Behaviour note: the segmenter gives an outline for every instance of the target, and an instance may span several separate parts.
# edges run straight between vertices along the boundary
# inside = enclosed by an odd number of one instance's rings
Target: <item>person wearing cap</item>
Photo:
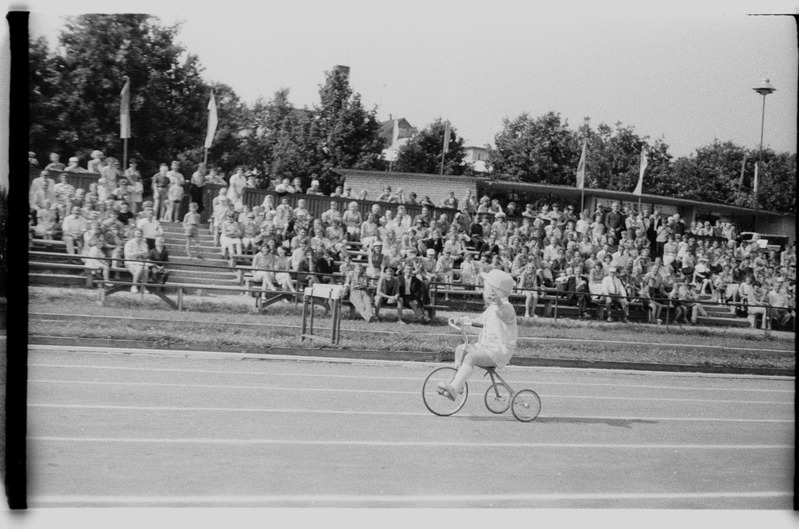
[[[604,304],[608,322],[612,321],[611,315],[610,311],[613,303],[619,304],[623,312],[622,320],[628,324],[628,310],[627,292],[622,282],[617,276],[617,268],[611,265],[608,269],[608,275],[602,280],[601,295],[604,296]]]
[[[464,316],[452,319],[457,323],[468,327],[475,323],[483,326],[476,344],[463,344],[456,346],[454,364],[457,371],[451,383],[440,383],[438,389],[440,393],[454,400],[456,395],[462,393],[464,384],[476,367],[504,367],[515,353],[517,348],[518,329],[515,310],[508,299],[514,288],[514,280],[508,273],[498,270],[493,270],[484,276],[483,298],[487,307],[481,315],[475,318]]]

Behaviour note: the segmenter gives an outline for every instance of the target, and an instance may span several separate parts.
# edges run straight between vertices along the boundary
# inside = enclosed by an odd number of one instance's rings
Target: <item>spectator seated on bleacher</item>
[[[150,282],[164,284],[168,281],[169,271],[166,266],[169,260],[169,253],[165,246],[163,237],[157,237],[155,241],[155,247],[149,250],[147,255],[149,280]]]
[[[148,259],[149,249],[147,244],[143,237],[142,229],[135,229],[133,233],[133,237],[125,243],[124,250],[125,268],[132,274],[132,281],[134,284],[131,288],[131,292],[138,293],[138,288],[137,284],[141,283],[147,266],[146,260]],[[147,291],[145,287],[144,291]]]

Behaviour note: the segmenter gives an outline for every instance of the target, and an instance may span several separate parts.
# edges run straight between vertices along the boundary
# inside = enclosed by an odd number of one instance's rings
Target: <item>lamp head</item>
[[[762,80],[763,81],[759,87],[753,88],[753,90],[761,95],[765,96],[772,93],[777,90],[770,84],[770,80],[767,78]]]

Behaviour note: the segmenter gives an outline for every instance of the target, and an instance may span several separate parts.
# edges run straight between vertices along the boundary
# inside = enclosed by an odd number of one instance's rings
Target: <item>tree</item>
[[[58,150],[59,142],[67,138],[60,137],[59,132],[53,125],[58,121],[59,107],[53,102],[60,89],[61,68],[56,57],[51,54],[45,38],[41,37],[31,42],[29,50],[29,114],[30,118],[29,137],[31,149],[40,154],[46,156],[49,152]]]
[[[493,166],[496,173],[512,180],[527,182],[566,185],[574,185],[576,168],[580,157],[580,144],[574,132],[568,128],[568,122],[562,121],[558,113],[550,112],[537,118],[531,118],[527,112],[512,120],[505,118],[503,122],[503,130],[495,136],[496,149],[491,152]]]
[[[404,145],[399,150],[397,159],[394,165],[394,169],[401,172],[411,172],[433,174],[439,174],[441,170],[442,156],[444,161],[443,174],[454,175],[463,175],[465,168],[464,162],[465,154],[463,147],[464,140],[457,136],[457,130],[450,125],[450,133],[448,151],[445,155],[443,149],[446,124],[439,118],[414,136]]]
[[[120,93],[127,75],[131,83],[131,138],[129,142],[129,155],[141,159],[140,168],[145,175],[156,170],[158,162],[168,161],[202,146],[205,135],[209,88],[200,77],[202,69],[196,56],[188,53],[175,41],[181,25],[164,26],[155,17],[133,14],[114,15],[84,15],[68,18],[59,37],[59,54],[44,54],[42,43],[33,43],[37,55],[35,65],[48,71],[48,75],[31,75],[32,93],[41,95],[40,101],[31,104],[38,107],[50,93],[49,104],[35,110],[41,118],[41,127],[32,138],[31,149],[37,151],[56,150],[69,155],[78,154],[86,160],[91,150],[98,149],[122,159],[122,142],[119,138],[119,113]],[[53,80],[57,80],[57,92],[52,92]]]
[[[586,179],[586,187],[602,189],[607,189],[632,192],[636,187],[640,174],[641,150],[646,149],[648,163],[644,178],[643,191],[648,194],[657,194],[657,186],[662,182],[669,182],[671,156],[668,151],[668,146],[660,139],[650,146],[646,137],[640,137],[631,126],[624,126],[617,121],[615,129],[601,122],[595,131],[590,128],[590,118],[586,118],[579,130],[579,136],[587,142]]]
[[[314,109],[315,121],[312,127],[312,132],[320,150],[322,162],[318,172],[321,182],[326,189],[338,183],[338,177],[330,170],[335,167],[371,170],[381,170],[386,168],[381,156],[385,141],[379,134],[380,123],[376,120],[376,109],[368,111],[363,108],[360,95],[354,92],[350,86],[348,70],[336,67],[332,72],[326,72],[326,83],[320,87],[320,104]]]
[[[759,170],[758,179],[757,207],[761,209],[795,215],[796,213],[797,175],[796,153],[776,153],[770,149],[763,149],[763,162]],[[753,160],[758,160],[754,151],[752,155]]]

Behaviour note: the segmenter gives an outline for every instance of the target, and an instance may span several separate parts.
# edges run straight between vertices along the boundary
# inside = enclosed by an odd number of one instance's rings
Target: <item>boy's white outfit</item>
[[[492,288],[500,299],[499,303],[494,302],[478,317],[470,320],[471,323],[478,323],[484,325],[476,343],[458,346],[455,351],[457,372],[451,383],[451,388],[441,387],[451,393],[450,389],[457,393],[461,393],[463,384],[470,376],[474,367],[504,367],[516,351],[518,335],[518,331],[515,310],[509,302],[508,298],[514,287],[514,282],[511,275],[503,271],[495,269],[484,275],[485,288]],[[464,360],[471,355],[471,361]]]
[[[501,298],[502,310],[498,304],[493,303],[477,318],[472,319],[472,323],[482,324],[483,327],[476,344],[469,344],[469,349],[473,348],[487,353],[494,362],[495,366],[499,368],[504,367],[515,353],[517,345],[518,331],[515,314],[509,315],[508,311],[513,312],[513,308],[507,297]],[[511,324],[502,319],[508,320],[512,316]]]

